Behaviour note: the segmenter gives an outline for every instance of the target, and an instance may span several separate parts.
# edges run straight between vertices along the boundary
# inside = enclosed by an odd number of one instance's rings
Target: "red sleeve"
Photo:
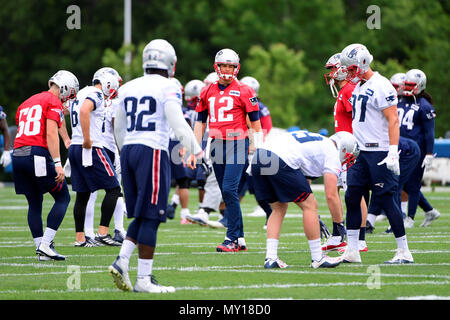
[[[346,87],[342,95],[342,102],[344,107],[347,112],[351,113],[352,111],[352,105],[349,101],[351,97],[353,92],[354,86],[347,86],[346,84]]]
[[[51,119],[56,121],[58,125],[58,127],[61,127],[63,116],[63,106],[61,102],[58,98],[57,99],[56,97],[49,100],[45,109],[45,118],[47,119]]]
[[[240,96],[243,107],[246,113],[249,113],[255,111],[259,111],[259,106],[257,96],[254,90],[250,87],[246,85],[245,85],[241,87],[241,94]]]
[[[260,118],[260,120],[261,126],[265,135],[269,133],[272,127],[272,122],[270,114],[268,115]]]

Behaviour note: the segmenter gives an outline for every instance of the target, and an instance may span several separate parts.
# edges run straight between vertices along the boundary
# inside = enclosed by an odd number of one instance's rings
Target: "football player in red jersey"
[[[340,52],[330,57],[325,65],[326,69],[331,70],[325,76],[326,82],[330,87],[333,96],[336,100],[334,107],[334,120],[335,132],[345,131],[353,134],[352,125],[352,105],[349,100],[356,85],[354,81],[346,81],[347,73],[340,64]],[[342,217],[332,217],[333,221],[333,230],[332,235],[324,245],[322,250],[335,250],[346,246],[345,238],[346,232]],[[359,245],[361,251],[367,251],[367,246],[365,240],[365,236],[367,213],[366,199],[362,199],[361,204],[363,218],[360,233]],[[346,171],[342,171],[337,188],[346,190]],[[335,83],[339,87],[339,91],[336,87]],[[367,194],[367,202],[370,196]]]
[[[70,201],[70,196],[61,164],[58,132],[63,122],[63,103],[75,97],[79,88],[78,80],[70,71],[60,70],[48,82],[49,90],[34,95],[22,103],[17,110],[16,121],[18,128],[14,144],[14,149],[12,158],[13,164],[13,173],[16,193],[25,195],[29,204],[28,215],[28,224],[36,245],[36,252],[39,260],[65,260],[64,256],[60,255],[53,247],[53,242],[56,232],[64,217]],[[47,218],[47,225],[43,233],[42,210],[43,194],[50,192],[55,202]]]
[[[242,214],[239,201],[238,188],[247,160],[249,144],[247,121],[247,116],[250,121],[250,127],[254,130],[253,141],[256,149],[263,143],[263,135],[259,118],[259,109],[257,95],[251,87],[240,82],[236,78],[240,68],[239,55],[231,49],[221,49],[215,56],[214,68],[220,80],[210,84],[202,90],[199,102],[196,108],[198,115],[194,130],[198,142],[200,143],[208,120],[209,128],[209,135],[212,139],[211,146],[211,156],[213,167],[226,207],[225,215],[228,219],[226,236],[223,243],[216,247],[217,252],[242,251],[247,250],[244,237]],[[187,161],[189,168],[195,168],[196,164],[195,156],[191,155]]]

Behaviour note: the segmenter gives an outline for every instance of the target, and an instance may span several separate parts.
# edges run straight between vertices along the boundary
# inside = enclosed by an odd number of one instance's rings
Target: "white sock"
[[[409,250],[407,241],[406,236],[405,234],[404,236],[397,238],[395,238],[397,243],[397,247],[400,249],[405,249]]]
[[[41,243],[48,245],[52,242],[55,236],[56,232],[57,231],[50,228],[46,227],[44,234],[42,238]]]
[[[97,191],[91,193],[90,196],[88,203],[87,202],[86,212],[84,225],[85,235],[91,238],[95,238],[94,229],[94,222],[95,208],[95,204],[97,197]]]
[[[189,208],[183,208],[180,210],[180,214],[181,218],[186,218],[187,215],[190,215],[190,211]]]
[[[376,215],[372,214],[373,213],[368,213],[367,220],[372,226],[374,226],[376,221]]]
[[[277,252],[278,248],[279,241],[278,239],[268,238],[266,241],[266,258],[269,258],[274,260],[278,258]]]
[[[152,272],[153,259],[140,259],[139,257],[138,262],[138,266],[137,277],[144,277],[149,276],[153,273]]]
[[[348,245],[349,249],[354,250],[359,250],[359,237],[360,229],[353,230],[347,229],[347,233]]]
[[[121,258],[130,259],[131,256],[133,252],[136,247],[136,244],[129,240],[125,239],[123,242],[120,250],[119,255]]]
[[[402,202],[401,203],[401,209],[403,213],[407,213],[407,211],[408,201],[404,201]]]
[[[177,204],[175,205],[179,205],[180,202],[180,198],[178,194],[174,194],[171,199],[171,202]]]
[[[320,238],[312,240],[308,240],[308,242],[310,249],[311,253],[311,257],[313,261],[319,261],[321,260],[323,255],[321,245]]]
[[[246,246],[245,238],[241,237],[242,238],[238,238],[238,244],[242,246]]]
[[[119,197],[117,200],[116,206],[113,214],[114,220],[115,229],[121,231],[121,232],[125,232],[123,225],[124,217],[124,208],[125,206],[123,197]]]
[[[36,237],[38,238],[33,238],[33,239],[35,243],[36,248],[37,250],[42,240],[42,237]]]

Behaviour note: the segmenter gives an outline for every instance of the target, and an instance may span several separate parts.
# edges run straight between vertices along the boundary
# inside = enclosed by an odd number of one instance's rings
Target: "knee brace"
[[[190,179],[186,177],[184,178],[176,179],[176,182],[179,187],[179,188],[184,189],[188,189],[190,186]]]

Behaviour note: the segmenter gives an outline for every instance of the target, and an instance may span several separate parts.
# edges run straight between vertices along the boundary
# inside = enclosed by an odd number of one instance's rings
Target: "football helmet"
[[[93,80],[94,85],[98,80],[100,82],[102,91],[106,98],[113,99],[118,96],[119,82],[116,76],[115,77],[112,73],[105,71],[94,75]]]
[[[182,94],[184,93],[184,88],[180,81],[176,78],[172,77],[169,79],[176,84],[180,89]]]
[[[365,46],[361,44],[351,44],[344,48],[340,55],[340,64],[344,67],[343,71],[347,72],[346,80],[350,81],[357,76],[361,80],[363,76],[368,70],[373,59],[373,57]]]
[[[237,53],[231,49],[226,49],[219,50],[217,53],[215,57],[214,69],[215,69],[218,76],[224,80],[228,80],[236,78],[240,68],[240,59]],[[234,68],[233,73],[227,74],[221,72],[220,67],[221,64],[230,64],[234,66]]]
[[[405,73],[395,73],[390,79],[391,84],[393,85],[397,92],[398,96],[402,96],[403,94],[403,88],[406,75]]]
[[[325,76],[326,84],[330,86],[330,89],[334,98],[337,98],[339,92],[335,85],[335,80],[341,81],[346,79],[347,77],[347,72],[344,71],[345,68],[340,64],[340,53],[335,54],[329,58],[325,65],[325,68],[330,70],[329,72],[324,75]]]
[[[417,95],[423,91],[426,87],[426,76],[424,72],[418,69],[411,69],[405,74],[405,78],[403,88],[403,95],[406,96],[410,96]]]
[[[166,70],[168,71],[168,76],[173,77],[175,73],[175,69],[177,61],[177,58],[174,47],[167,41],[163,39],[156,39],[149,42],[146,46],[143,51],[143,69],[152,68]]]
[[[340,131],[331,136],[330,135],[330,139],[335,142],[337,150],[338,150],[339,154],[340,161],[342,165],[347,165],[347,169],[352,165],[353,165],[360,152],[356,139],[351,133],[344,131]]]
[[[185,86],[185,93],[184,98],[187,103],[187,106],[191,109],[195,109],[199,99],[201,91],[205,85],[201,80],[190,80]]]
[[[216,72],[211,72],[211,73],[207,75],[207,76],[204,80],[205,85],[208,85],[219,80],[219,78]]]
[[[249,76],[245,76],[247,77],[244,77],[239,81],[251,87],[256,93],[258,95],[260,87],[260,85],[258,81],[253,77]]]
[[[103,72],[108,72],[115,76],[119,83],[119,86],[122,86],[123,82],[123,80],[122,78],[116,70],[110,67],[103,67],[95,72],[93,79],[95,79],[98,75],[99,74]]]
[[[78,80],[74,74],[68,71],[64,70],[60,70],[49,79],[48,83],[49,89],[53,83],[59,87],[60,91],[60,99],[62,103],[75,98],[79,90],[79,84]]]

